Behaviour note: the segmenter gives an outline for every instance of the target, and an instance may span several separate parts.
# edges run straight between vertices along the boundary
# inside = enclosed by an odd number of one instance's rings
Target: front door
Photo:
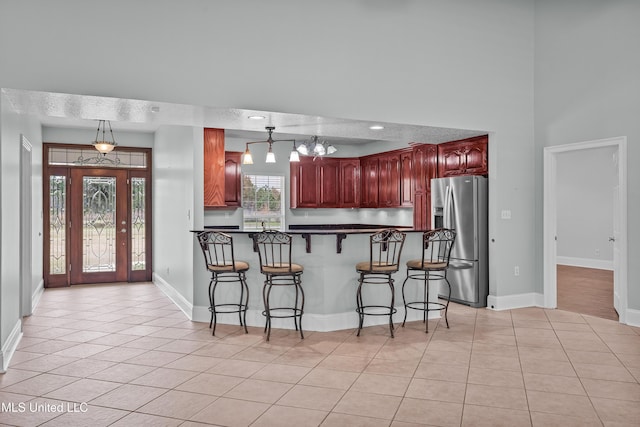
[[[70,284],[113,282],[128,281],[129,230],[128,211],[127,171],[114,169],[92,169],[76,168],[71,170],[70,207]]]

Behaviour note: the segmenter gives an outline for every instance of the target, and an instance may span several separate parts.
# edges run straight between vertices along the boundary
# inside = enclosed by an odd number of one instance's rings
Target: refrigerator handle
[[[448,185],[445,190],[445,199],[443,217],[443,227],[446,228],[450,228],[450,224],[451,212],[450,207],[452,194],[452,190],[451,186]]]

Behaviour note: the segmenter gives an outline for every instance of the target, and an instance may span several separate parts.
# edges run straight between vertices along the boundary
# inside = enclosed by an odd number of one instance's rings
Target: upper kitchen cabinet
[[[458,141],[445,143],[438,145],[438,177],[447,177],[463,175],[488,175],[488,135]]]
[[[242,152],[229,152],[225,151],[225,171],[224,175],[225,185],[225,205],[232,207],[241,207],[241,189],[242,185],[241,176],[241,162]]]
[[[379,193],[379,159],[375,156],[371,156],[367,157],[360,158],[361,168],[361,186],[362,190],[361,195],[361,207],[368,208],[373,208],[378,207]]]
[[[302,157],[299,162],[294,162],[290,163],[290,200],[291,208],[314,208],[318,207],[319,193],[318,173],[316,164],[311,157]]]
[[[224,152],[225,144],[224,129],[204,128],[204,207],[209,209],[233,207],[241,207],[241,152]]]
[[[378,207],[399,207],[401,196],[401,181],[400,154],[397,152],[387,152],[379,157],[379,196]]]
[[[348,158],[322,158],[302,157],[299,162],[290,163],[291,179],[291,208],[329,208],[358,207],[360,199],[360,185],[359,160]]]
[[[412,150],[407,150],[400,153],[400,206],[409,207],[413,206],[414,200],[414,182],[413,154]]]
[[[360,207],[361,194],[360,189],[360,159],[340,159],[340,175],[339,179],[340,185],[340,201],[341,207],[348,208],[355,208]]]
[[[430,195],[431,179],[437,177],[437,171],[438,167],[437,146],[433,144],[417,144],[413,146],[413,182],[414,192],[413,196],[414,216],[414,228],[421,230],[426,230],[430,228],[430,218],[431,204]]]
[[[224,141],[224,129],[206,128],[204,130],[204,204],[205,208],[225,207],[225,164]]]

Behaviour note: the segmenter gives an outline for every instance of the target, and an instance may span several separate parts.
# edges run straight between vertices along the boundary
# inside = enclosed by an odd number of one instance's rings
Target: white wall
[[[635,159],[640,158],[640,125],[638,103],[640,87],[640,27],[637,23],[640,12],[640,2],[624,0],[599,1],[595,0],[574,1],[536,0],[536,52],[535,75],[536,99],[535,108],[536,128],[536,269],[539,273],[537,282],[542,284],[542,147],[626,136],[628,143],[627,213],[628,221],[628,303],[630,309],[640,310],[640,269],[640,264],[633,261],[640,259],[640,223],[632,219],[640,217],[640,168],[634,167]]]
[[[118,32],[95,32],[95,2],[41,1],[3,3],[0,15],[1,87],[6,87],[274,111],[490,131],[490,204],[491,274],[490,292],[494,295],[528,294],[537,288],[535,273],[536,248],[529,243],[535,240],[533,115],[534,5],[532,0],[397,1],[393,2],[331,0],[320,2],[280,0],[270,2],[191,0],[181,2],[113,0],[101,12],[101,22],[118,22]],[[499,220],[497,214],[502,209],[512,210],[512,220]],[[513,265],[520,265],[520,277],[513,277]],[[29,31],[24,31],[24,22],[29,22]],[[51,34],[52,24],[59,30]]]
[[[42,189],[38,185],[41,181],[41,170],[39,163],[38,152],[41,152],[41,132],[39,124],[33,117],[17,114],[5,96],[0,93],[0,249],[0,372],[6,367],[7,359],[12,349],[16,331],[21,332],[20,305],[20,254],[19,247],[20,238],[19,219],[20,193],[20,166],[21,134],[25,135],[33,147],[32,157],[34,164],[32,170],[34,175],[32,190],[32,229],[34,233],[32,240],[32,267],[31,288],[23,290],[29,299],[42,279],[42,237],[37,235],[37,231],[42,229],[42,220],[39,215],[41,209]]]
[[[156,131],[153,154],[153,189],[152,193],[153,213],[153,255],[154,277],[168,284],[184,298],[188,304],[193,304],[193,273],[194,255],[200,256],[198,252],[194,254],[194,239],[190,230],[202,225],[201,212],[198,220],[194,215],[194,195],[198,194],[194,187],[194,152],[202,153],[203,135],[202,128],[198,129],[188,127],[166,126]],[[195,150],[199,142],[200,151]],[[202,196],[200,196],[200,206],[202,206]]]
[[[557,154],[557,233],[558,237],[557,250],[558,262],[562,264],[579,265],[596,268],[613,268],[613,246],[608,238],[613,235],[613,192],[617,182],[617,160],[615,156],[616,147],[597,148]]]

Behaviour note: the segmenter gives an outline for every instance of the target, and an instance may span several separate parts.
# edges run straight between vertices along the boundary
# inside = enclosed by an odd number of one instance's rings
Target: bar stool
[[[370,235],[370,260],[357,263],[356,270],[359,274],[358,286],[356,294],[357,312],[359,316],[358,337],[362,328],[365,315],[388,315],[391,337],[394,337],[393,315],[398,310],[394,307],[395,297],[394,281],[391,274],[398,272],[401,253],[406,234],[394,229],[385,229]],[[391,292],[390,306],[378,305],[367,305],[363,304],[362,289],[365,284],[373,285],[382,284],[387,284]],[[376,309],[383,309],[382,312]]]
[[[234,256],[233,243],[232,237],[224,233],[213,231],[204,231],[197,234],[197,238],[203,253],[207,270],[212,273],[209,288],[209,294],[211,318],[209,327],[213,327],[211,334],[215,336],[218,313],[238,313],[240,325],[244,327],[245,333],[248,333],[246,322],[246,314],[249,298],[249,290],[247,285],[245,272],[249,270],[249,264],[244,261],[236,261]],[[240,299],[238,303],[216,303],[215,298],[216,289],[219,283],[231,283],[240,282]]]
[[[254,249],[257,249],[259,256],[261,273],[265,275],[265,280],[263,290],[263,297],[265,310],[261,313],[266,317],[264,332],[268,333],[266,340],[270,340],[271,324],[271,318],[293,318],[296,331],[300,330],[300,335],[303,340],[302,319],[304,307],[304,292],[301,285],[301,276],[303,272],[303,266],[291,262],[291,256],[292,248],[291,243],[292,239],[291,235],[275,230],[267,230],[254,234]],[[293,286],[295,291],[295,298],[293,306],[285,307],[271,307],[270,301],[271,291],[274,286]]]
[[[448,329],[449,326],[447,315],[451,294],[451,286],[447,278],[447,271],[449,264],[450,254],[455,240],[456,234],[455,230],[441,228],[424,232],[422,246],[422,258],[407,261],[407,276],[404,281],[402,287],[402,294],[405,311],[404,319],[402,325],[404,328],[406,320],[408,309],[423,310],[423,321],[426,325],[425,333],[428,333],[428,312],[444,310],[445,320]],[[429,302],[429,285],[431,281],[444,280],[448,286],[448,295],[445,304],[438,302]],[[405,295],[405,285],[410,278],[423,281],[423,297],[421,301],[417,301],[407,302]]]

